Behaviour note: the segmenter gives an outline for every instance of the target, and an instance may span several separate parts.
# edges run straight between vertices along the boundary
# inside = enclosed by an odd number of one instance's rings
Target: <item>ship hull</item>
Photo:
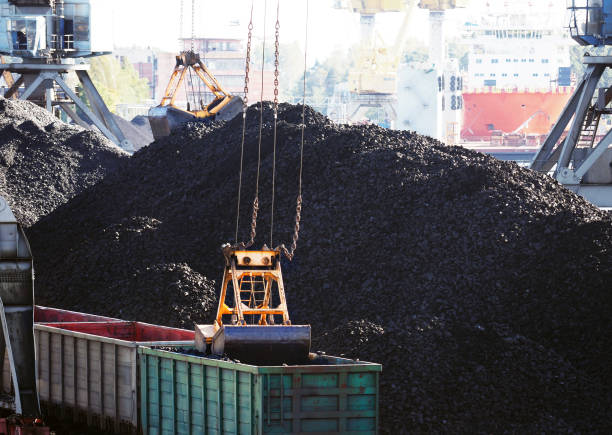
[[[555,123],[574,89],[568,87],[553,91],[545,92],[514,92],[510,91],[464,92],[463,97],[464,102],[463,125],[461,136],[463,140],[472,141],[490,140],[492,131],[500,131],[505,134],[516,133],[539,135],[546,135]]]

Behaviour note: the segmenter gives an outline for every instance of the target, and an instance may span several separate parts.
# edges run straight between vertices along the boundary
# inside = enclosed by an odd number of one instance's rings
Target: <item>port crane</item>
[[[77,59],[108,54],[112,51],[112,40],[107,37],[107,6],[103,0],[0,0],[0,54],[23,59],[21,63],[0,63],[0,73],[12,83],[5,94],[6,98],[16,97],[22,100],[28,100],[44,107],[51,112],[58,108],[77,124],[85,128],[91,128],[77,113],[73,106],[78,107],[104,135],[118,146],[130,152],[135,150],[122,132],[89,76],[89,65]],[[70,73],[75,73],[90,104],[91,110],[77,95],[74,88],[67,83],[66,76]],[[13,73],[18,77],[13,80]]]
[[[415,7],[429,11],[430,33],[430,42],[429,57],[440,78],[443,76],[446,59],[444,28],[445,10],[466,7],[468,0],[337,0],[334,4],[335,8],[349,10],[360,15],[361,39],[354,60],[355,67],[349,72],[348,83],[349,98],[346,111],[348,120],[357,120],[359,112],[367,108],[381,108],[393,125],[397,119],[398,87],[398,69],[401,63],[404,45],[410,28],[410,21]],[[403,12],[403,19],[393,45],[386,45],[375,29],[376,15],[391,12]],[[437,104],[439,113],[444,112],[441,96]],[[441,94],[445,89],[440,89]]]
[[[584,75],[570,98],[556,123],[530,165],[531,169],[545,173],[553,171],[553,177],[566,187],[600,207],[612,207],[612,128],[600,139],[598,131],[602,125],[602,117],[612,114],[612,87],[602,84],[602,78],[606,70],[612,67],[612,56],[591,56],[587,51],[582,61],[587,67]],[[599,47],[612,45],[612,0],[572,0],[568,7],[570,14],[569,28],[571,37],[579,44],[586,47]]]

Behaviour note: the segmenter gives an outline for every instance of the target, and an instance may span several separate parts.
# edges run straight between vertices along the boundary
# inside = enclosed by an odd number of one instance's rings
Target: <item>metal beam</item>
[[[89,125],[71,108],[69,103],[60,103],[59,105],[61,108],[66,114],[69,117],[78,125],[86,129],[90,129],[90,125]]]
[[[53,91],[53,86],[49,87],[47,87],[45,91],[45,100],[47,112],[48,111],[52,113],[53,111],[53,97],[52,99]]]
[[[92,107],[96,107],[97,111],[101,114],[101,118],[108,128],[119,141],[118,145],[128,151],[134,151],[134,147],[127,139],[122,131],[119,127],[93,83],[86,70],[77,70],[76,73],[88,97],[90,103]]]
[[[16,95],[17,92],[19,88],[24,82],[24,76],[20,76],[6,92],[4,97],[8,99],[9,98],[11,98]]]
[[[541,169],[540,172],[547,173],[552,170],[552,169],[557,162],[562,149],[562,144],[559,144],[554,150],[548,159],[541,165]]]
[[[44,80],[49,79],[53,79],[53,74],[49,75],[48,73],[40,73],[32,83],[24,90],[23,94],[20,95],[19,99],[23,100],[27,100],[30,95],[41,85]]]
[[[610,130],[599,143],[595,148],[593,148],[589,155],[579,167],[575,170],[575,174],[577,178],[582,179],[589,169],[590,169],[606,150],[611,143],[612,145],[612,130]]]
[[[586,81],[586,78],[583,78],[570,98],[554,126],[549,135],[531,163],[530,168],[537,171],[543,171],[543,166],[550,158],[549,156],[563,133],[567,125],[574,115],[580,96],[583,92]]]
[[[593,204],[599,207],[612,207],[612,185],[604,185],[572,184],[563,186],[581,196]]]
[[[606,67],[606,65],[589,65],[588,69],[585,76],[586,82],[584,90],[580,97],[572,125],[563,145],[555,173],[555,178],[565,168],[567,168],[573,151],[577,142],[579,136],[589,107],[597,85]]]
[[[57,73],[55,79],[58,84],[82,111],[91,119],[94,124],[103,134],[117,145],[120,146],[120,142],[113,134],[91,111],[87,106],[70,88]]]

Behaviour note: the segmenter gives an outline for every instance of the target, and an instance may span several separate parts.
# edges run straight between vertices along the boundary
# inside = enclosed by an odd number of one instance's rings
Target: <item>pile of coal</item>
[[[610,432],[609,410],[612,405],[612,315],[612,217],[563,188],[553,179],[460,147],[450,147],[412,132],[387,130],[373,126],[338,126],[306,107],[305,120],[301,228],[295,260],[282,263],[292,324],[311,324],[316,349],[383,364],[380,410],[382,432]],[[39,303],[126,318],[187,327],[189,322],[212,322],[223,266],[220,244],[234,242],[242,131],[242,117],[227,123],[193,124],[139,151],[119,170],[37,223],[28,233],[36,256],[37,283],[36,296]],[[292,242],[300,165],[302,107],[280,105],[275,148],[272,109],[265,104],[260,148],[258,105],[247,112],[238,241],[248,240],[256,181],[259,174],[259,211],[255,248]],[[273,172],[275,176],[274,232],[270,240]]]
[[[32,103],[15,100],[8,100],[0,97],[0,194],[6,198],[16,217],[24,225],[30,225],[89,186],[93,185],[116,168],[129,156],[99,133],[64,123],[42,108]]]

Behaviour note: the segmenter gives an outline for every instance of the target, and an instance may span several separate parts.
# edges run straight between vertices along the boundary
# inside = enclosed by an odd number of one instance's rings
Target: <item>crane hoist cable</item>
[[[250,58],[252,38],[253,22],[253,12],[254,0],[251,1],[250,21],[248,27],[247,48],[246,52],[245,69],[244,95],[243,104],[243,116],[242,129],[241,148],[240,163],[239,178],[236,220],[235,235],[235,244],[238,245],[238,234],[240,215],[240,207],[242,183],[243,164],[244,154],[244,148],[246,125],[246,117],[248,106],[248,96],[249,88],[248,90],[250,66]]]
[[[276,249],[283,253],[289,260],[293,259],[299,235],[302,206],[302,184],[305,122],[305,107],[307,63],[308,27],[309,9],[309,0],[306,1],[305,41],[303,87],[301,132],[298,192],[296,200],[296,208],[294,229],[291,245],[289,249],[283,244],[279,245]],[[277,17],[275,27],[275,41],[274,102],[273,163],[271,212],[270,245],[273,246],[274,211],[275,197],[275,177],[278,110],[279,44],[280,24],[279,20],[280,0],[277,0]],[[259,183],[261,160],[261,149],[263,122],[263,71],[265,63],[265,25],[264,27],[264,40],[262,52],[262,77],[260,101],[260,115],[257,172],[255,198],[253,202],[253,208],[250,239],[247,243],[240,244],[244,249],[253,245],[256,234],[257,216],[259,208]],[[244,152],[244,139],[246,128],[246,115],[247,101],[246,96],[243,111],[243,126],[241,146],[237,212],[235,234],[235,242],[238,247],[238,235]],[[252,8],[251,10],[251,20],[249,24],[249,31],[247,47],[247,65],[245,69],[245,97],[248,92],[248,78],[252,29]],[[264,25],[266,20],[266,4],[264,0]],[[251,7],[253,8],[253,1]]]
[[[192,15],[191,17],[192,21],[191,26],[192,24],[191,31],[191,43],[190,48],[193,53],[195,46],[195,18],[196,14],[195,9],[195,0],[192,0]]]
[[[278,109],[279,61],[279,36],[280,32],[279,13],[280,0],[277,0],[277,16],[275,26],[275,57],[274,64],[275,68],[274,73],[274,91],[273,114],[274,118],[273,125],[273,157],[272,180],[271,216],[270,227],[270,246],[273,246],[274,214],[275,192],[276,160],[277,127]]]
[[[303,166],[304,144],[305,122],[305,109],[307,61],[309,7],[309,0],[306,0],[305,25],[305,36],[304,59],[303,90],[301,129],[300,156],[298,184],[298,193],[296,201],[296,209],[294,229],[291,246],[288,250],[283,243],[276,249],[279,249],[287,259],[292,260],[294,256],[299,235],[301,217],[302,203],[302,190]]]
[[[180,0],[180,4],[179,23],[179,44],[181,40],[183,33],[183,23],[184,9],[184,5],[183,0]]]
[[[244,245],[247,248],[253,245],[255,240],[256,234],[257,220],[259,208],[259,187],[261,158],[261,148],[263,132],[263,103],[264,81],[265,55],[266,28],[267,10],[267,0],[264,0],[263,32],[262,54],[261,75],[260,109],[259,135],[258,142],[258,150],[257,167],[255,191],[255,196],[253,201],[252,210],[251,225],[250,240]]]

